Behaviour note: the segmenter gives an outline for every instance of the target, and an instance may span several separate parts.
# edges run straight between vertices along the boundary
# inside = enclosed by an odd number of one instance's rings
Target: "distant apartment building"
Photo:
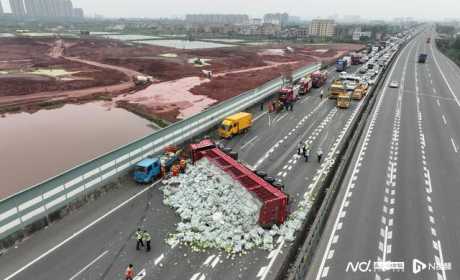
[[[25,8],[23,0],[9,0],[11,11],[12,14],[16,16],[24,16],[26,15]]]
[[[16,2],[16,4],[21,3],[23,8],[25,11],[23,15],[26,15],[32,17],[55,18],[71,18],[76,17],[80,18],[83,17],[83,10],[78,8],[74,8],[71,0],[10,0],[10,3]]]
[[[279,25],[283,26],[288,23],[289,19],[289,15],[286,13],[271,13],[269,14],[265,14],[264,17],[264,23],[276,24]]]
[[[216,25],[229,24],[245,24],[249,22],[249,16],[240,14],[190,14],[186,15],[186,19],[187,23],[194,24],[212,24]]]
[[[357,28],[359,29],[355,29],[352,34],[352,38],[354,41],[358,41],[362,39],[360,38],[371,38],[372,34],[372,32],[368,31],[361,31],[361,28]]]
[[[73,17],[76,18],[83,18],[84,16],[84,12],[82,8],[73,8]]]
[[[311,23],[309,28],[309,32],[310,36],[323,37],[331,37],[335,36],[336,29],[336,25],[334,20],[324,19],[313,19]]]

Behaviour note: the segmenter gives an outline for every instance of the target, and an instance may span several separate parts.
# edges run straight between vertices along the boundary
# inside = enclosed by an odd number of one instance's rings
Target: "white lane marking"
[[[451,136],[451,142],[455,152],[456,154],[458,151],[456,144],[453,138]]]
[[[384,240],[383,255],[383,262],[387,261],[386,260],[387,251],[388,237],[388,226],[385,226]]]
[[[247,142],[242,146],[241,146],[240,150],[242,150],[246,147],[251,144],[256,140],[258,139],[258,136],[256,136],[254,137]]]
[[[264,271],[265,271],[267,267],[266,266],[262,266],[264,267],[261,267],[257,275],[257,277],[261,277],[264,273]]]
[[[271,116],[272,115],[268,114],[268,126],[271,127]]]
[[[97,219],[73,234],[61,242],[34,259],[10,275],[3,280],[9,280],[16,276],[42,259],[46,257],[73,239],[77,237],[87,230],[118,210],[122,208],[130,202],[132,201],[149,190],[161,181],[157,181],[152,184],[148,187],[139,192],[128,199],[114,208]]]
[[[287,116],[288,114],[289,113],[285,113],[285,114],[279,117],[275,122],[277,123]]]
[[[257,121],[257,120],[268,113],[267,111],[263,113],[258,115],[258,116],[254,118],[253,122]]]
[[[262,267],[264,268],[262,273],[260,277],[261,277],[261,280],[265,280],[265,279],[267,276],[270,269],[274,263],[275,259],[276,261],[277,256],[281,251],[281,249],[284,245],[285,244],[285,240],[283,239],[281,239],[281,241],[278,247],[274,250],[275,252],[273,257],[270,261],[268,265],[266,267]],[[259,272],[260,274],[260,271]]]
[[[189,279],[191,280],[195,280],[199,277],[201,273],[199,272],[200,273],[196,273]]]
[[[146,273],[145,268],[141,270],[136,276],[133,280],[140,280],[144,279],[145,276],[147,276],[147,271]]]
[[[162,262],[160,261],[164,258],[164,254],[161,254],[154,262],[155,267],[159,262]]]
[[[73,280],[75,279],[85,271],[91,266],[95,263],[110,251],[107,250],[101,254],[92,261],[87,265],[75,274],[70,278],[69,279],[69,280]]]
[[[451,94],[455,100],[458,106],[460,107],[460,102],[457,97],[454,93],[451,86],[446,77],[444,73],[439,65],[438,61],[437,61],[435,53],[433,49],[433,45],[431,45],[431,47],[433,59],[434,60],[437,67],[448,88]]]
[[[211,264],[211,267],[214,268],[215,268],[215,267],[218,263],[220,259],[220,258],[218,255]]]
[[[326,278],[328,274],[329,270],[329,267],[325,267],[321,275],[322,278]]]
[[[210,255],[212,256],[209,256],[203,264],[204,265],[206,266],[209,265],[210,262],[214,259],[215,255]]]
[[[441,243],[439,239],[438,242],[438,249],[440,260],[442,272],[443,280],[447,280],[444,264],[444,260],[442,250]]]
[[[205,274],[202,274],[199,279],[200,280],[205,280],[206,276]]]
[[[436,100],[437,102],[438,107],[440,107],[440,105],[439,98]]]
[[[445,125],[447,125],[447,121],[444,115],[442,115],[442,118]]]
[[[142,280],[146,275],[146,269],[142,269],[134,278],[133,280]]]
[[[325,263],[327,258],[328,252],[330,251],[333,239],[337,231],[338,224],[341,219],[339,214],[337,215],[330,237],[317,274],[316,280],[319,280],[323,274],[327,275],[329,267],[325,267]],[[346,198],[351,186],[354,182],[356,175],[358,167],[358,160],[355,164],[354,169],[352,173],[351,179],[348,184],[346,189],[344,198],[341,205],[338,213],[341,213],[343,211]],[[375,122],[377,115],[378,109],[380,106],[385,95],[390,79],[388,78],[387,79],[383,89],[383,93],[380,95],[378,103],[376,108],[373,113],[371,123]],[[401,56],[399,55],[388,76],[391,77]],[[360,150],[358,154],[358,158],[362,158],[365,150],[365,145],[362,145]],[[369,126],[366,133],[365,139],[369,139],[370,135],[372,132],[371,126]]]

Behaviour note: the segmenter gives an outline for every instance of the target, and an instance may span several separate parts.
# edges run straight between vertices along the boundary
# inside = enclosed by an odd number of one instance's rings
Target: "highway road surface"
[[[127,264],[132,263],[140,279],[184,279],[188,280],[223,279],[271,279],[286,259],[290,244],[282,242],[273,251],[255,250],[245,255],[230,257],[220,251],[212,250],[201,252],[192,252],[189,247],[178,245],[171,247],[164,242],[169,233],[173,233],[178,219],[173,210],[163,205],[161,192],[158,188],[161,183],[157,183],[150,186],[139,186],[133,183],[131,178],[125,177],[116,183],[117,187],[100,198],[85,205],[60,221],[35,234],[27,240],[0,256],[0,279],[33,279],[37,280],[64,279],[74,280],[83,279],[121,279]],[[292,203],[290,206],[293,211],[321,165],[312,158],[307,164],[295,152],[300,141],[308,141],[313,155],[319,147],[327,154],[341,134],[361,103],[355,101],[349,110],[339,110],[335,108],[335,101],[319,98],[320,92],[324,89],[315,89],[295,104],[293,112],[285,112],[278,114],[268,114],[257,107],[251,109],[255,116],[255,124],[247,134],[222,142],[227,146],[238,152],[241,160],[252,167],[265,170],[270,175],[283,181],[286,192],[290,195]],[[148,253],[144,251],[136,251],[133,233],[139,227],[148,230],[152,235],[152,251]]]
[[[436,49],[434,42],[426,44],[426,38],[435,36],[432,29],[427,29],[410,42],[402,52],[386,80],[386,85],[381,91],[375,107],[371,114],[327,224],[307,277],[308,280],[411,279],[443,280],[460,278],[460,198],[460,102],[460,69]],[[418,53],[428,53],[428,61],[424,64],[417,63]],[[400,88],[388,88],[389,81],[400,81]]]

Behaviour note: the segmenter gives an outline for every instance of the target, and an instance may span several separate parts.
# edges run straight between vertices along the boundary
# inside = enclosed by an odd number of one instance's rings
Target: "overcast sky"
[[[460,0],[314,0],[305,1],[293,0],[73,0],[74,6],[83,8],[87,14],[92,15],[97,14],[109,17],[147,17],[152,18],[182,16],[188,13],[242,13],[255,17],[259,17],[268,12],[284,12],[305,18],[323,17],[335,15],[360,15],[367,18],[380,18],[409,17],[429,19],[439,19],[460,17]],[[7,0],[0,0],[6,5]]]

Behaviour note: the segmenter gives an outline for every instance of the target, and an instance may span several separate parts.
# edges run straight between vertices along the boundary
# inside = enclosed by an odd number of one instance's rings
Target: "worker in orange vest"
[[[184,159],[180,160],[180,167],[181,173],[185,173],[186,167],[186,161],[187,160]]]
[[[172,175],[173,176],[178,176],[180,171],[180,167],[177,165],[173,165],[171,169]]]
[[[129,264],[128,267],[125,272],[125,280],[133,280],[134,276],[134,272],[133,265],[131,264]]]

